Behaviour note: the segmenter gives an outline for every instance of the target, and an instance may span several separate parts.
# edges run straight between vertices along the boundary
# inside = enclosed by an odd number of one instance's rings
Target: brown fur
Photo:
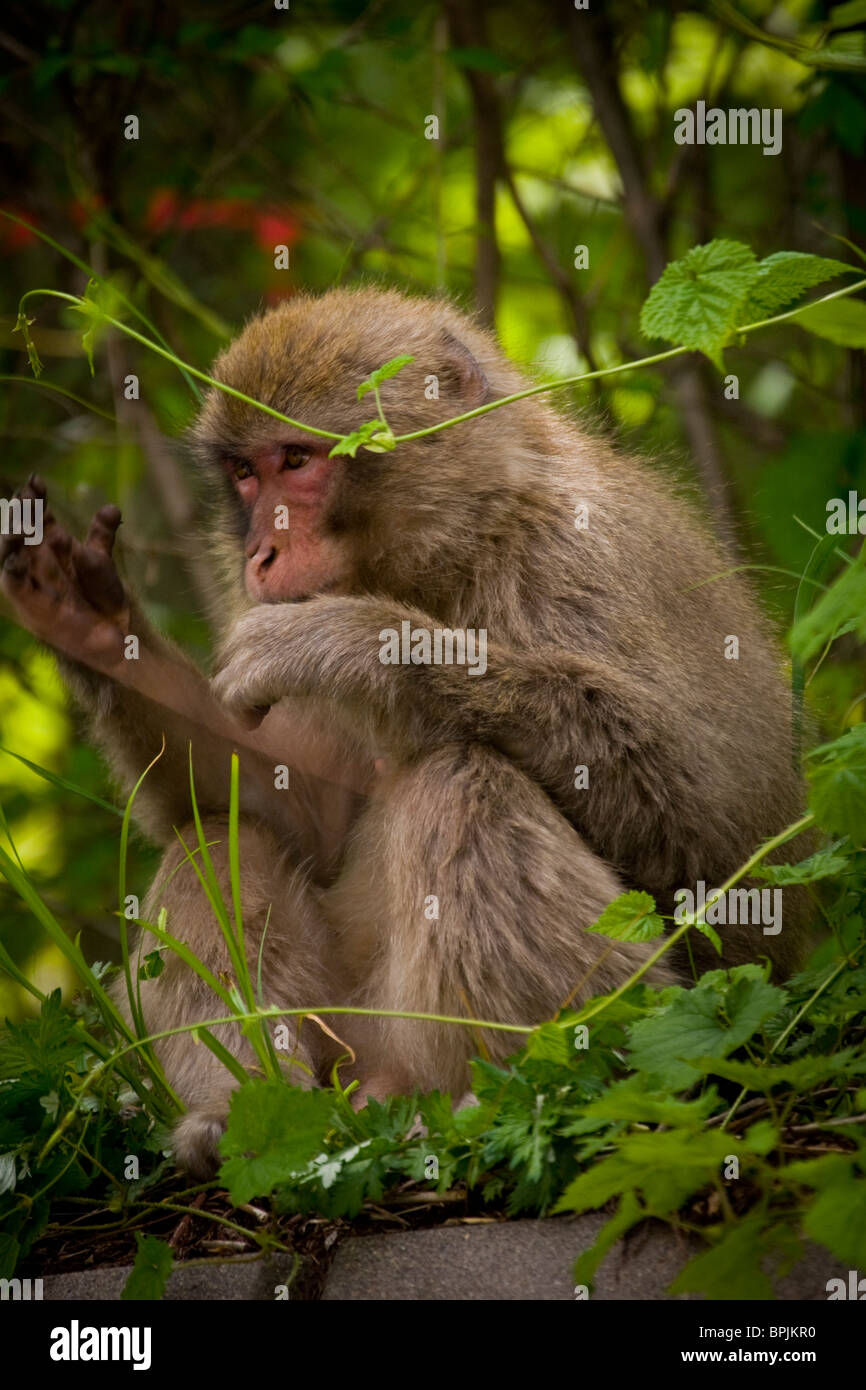
[[[272,789],[268,763],[245,754],[247,820],[241,859],[255,923],[268,900],[275,905],[268,933],[267,1000],[285,1005],[343,1003],[533,1024],[551,1015],[565,999],[614,988],[650,950],[611,942],[583,931],[626,886],[647,889],[669,913],[676,888],[718,887],[758,844],[798,816],[801,791],[792,767],[789,701],[772,635],[738,576],[702,583],[730,567],[696,512],[663,473],[623,457],[554,410],[547,397],[522,401],[386,453],[337,462],[323,509],[283,543],[333,558],[333,587],[300,601],[252,602],[242,588],[248,519],[222,469],[224,457],[255,458],[298,433],[221,393],[210,393],[193,436],[217,505],[213,527],[229,615],[215,690],[230,710],[276,705],[314,720],[348,763],[385,759],[366,808],[340,811],[337,857],[322,853]],[[526,386],[489,337],[451,306],[372,288],[292,300],[253,320],[215,366],[220,380],[310,425],[346,433],[374,414],[373,397],[356,400],[356,385],[374,367],[406,351],[416,360],[381,389],[383,407],[395,434],[414,431]],[[470,1029],[404,1021],[345,1022],[337,1030],[354,1045],[364,1094],[436,1086],[460,1093],[477,1043]],[[151,828],[188,817],[184,747],[191,730],[119,684],[94,676],[89,698],[120,769],[133,777],[160,727],[169,728],[171,744],[149,811]],[[201,1168],[223,1118],[230,1083],[201,1048],[178,1042],[165,1052],[172,1079],[192,1108],[178,1135],[182,1161]],[[487,629],[488,673],[472,677],[464,666],[381,665],[379,633],[408,619],[414,627]],[[725,965],[770,954],[779,972],[791,969],[802,950],[802,907],[787,889],[783,932],[776,938],[756,927],[724,928]],[[216,950],[217,924],[181,873],[168,883],[154,890],[169,909],[169,924],[199,953]],[[214,1001],[191,990],[186,972],[174,965],[148,989],[148,1026],[163,1027],[213,1011]],[[208,811],[225,809],[228,741],[194,727],[193,748]],[[514,1049],[514,1038],[487,1032],[486,1043],[497,1058]],[[305,1036],[308,1058],[321,1073],[332,1054]],[[589,788],[574,788],[576,764],[589,767]],[[589,529],[573,526],[578,504],[589,506]],[[739,660],[723,656],[728,635],[739,637]],[[439,899],[439,917],[429,921],[423,906],[431,894]],[[424,398],[431,373],[439,379],[440,400]],[[716,960],[699,941],[701,964]]]

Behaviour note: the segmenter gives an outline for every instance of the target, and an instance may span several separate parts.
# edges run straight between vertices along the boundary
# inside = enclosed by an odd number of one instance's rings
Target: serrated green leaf
[[[801,252],[781,251],[766,258],[758,264],[758,276],[742,311],[742,324],[750,323],[768,317],[800,297],[806,290],[846,272],[851,272],[855,269],[835,259]]]
[[[625,1121],[631,1123],[651,1123],[700,1128],[714,1109],[718,1093],[710,1086],[700,1098],[688,1101],[680,1100],[665,1093],[648,1091],[644,1076],[633,1076],[610,1085],[602,1096],[585,1107],[585,1117]]]
[[[656,902],[647,892],[631,891],[621,895],[606,907],[596,922],[586,929],[615,940],[642,942],[651,940],[664,933],[664,922],[655,910]]]
[[[132,1270],[129,1275],[120,1296],[123,1301],[157,1301],[161,1299],[173,1266],[173,1253],[167,1243],[157,1237],[136,1232],[137,1250]]]
[[[339,440],[330,451],[330,458],[345,454],[355,457],[359,448],[364,447],[373,452],[387,452],[395,447],[394,436],[379,418],[366,422],[356,431]]]
[[[572,1060],[574,1053],[573,1038],[574,1026],[573,1022],[565,1026],[558,1022],[548,1021],[530,1033],[525,1043],[527,1056],[537,1060],[545,1060],[565,1065]]]
[[[768,1300],[774,1297],[771,1282],[761,1268],[760,1261],[766,1250],[763,1222],[756,1219],[727,1227],[718,1243],[689,1262],[669,1287],[669,1296],[693,1292],[703,1293],[708,1299],[731,1299]]]
[[[300,1171],[324,1149],[324,1135],[334,1124],[334,1102],[332,1096],[323,1090],[302,1090],[279,1081],[256,1081],[247,1083],[233,1093],[227,1128],[218,1145],[224,1160],[220,1170],[220,1179],[225,1182],[235,1205],[268,1195],[279,1185]]]
[[[403,368],[414,360],[413,355],[401,354],[375,369],[357,388],[357,397],[359,401],[369,392],[381,386],[383,382],[397,375]]]
[[[860,1270],[866,1268],[866,1176],[850,1170],[847,1176],[824,1188],[818,1195],[807,1211],[803,1221],[804,1231],[816,1241],[823,1245],[845,1264]]]
[[[642,331],[650,338],[661,338],[683,347],[703,352],[719,365],[721,349],[734,328],[743,323],[742,308],[758,277],[758,264],[752,249],[740,242],[720,239],[693,248],[683,257],[669,264],[653,287],[642,309],[640,321]]]
[[[866,724],[858,724],[830,744],[824,745],[810,753],[807,775],[811,788],[809,806],[818,824],[829,832],[849,836],[856,845],[866,841]]]
[[[713,981],[714,972],[691,990],[680,995],[666,1008],[634,1025],[631,1031],[630,1057],[633,1066],[657,1078],[661,1085],[676,1089],[688,1086],[696,1076],[688,1060],[713,1056],[725,1056],[750,1038],[763,1022],[780,1009],[786,997],[784,991],[765,982],[758,967],[740,967],[731,973],[732,979],[727,988],[720,990]]]
[[[554,1208],[554,1212],[573,1211],[580,1212],[598,1207],[615,1196],[630,1191],[641,1193],[649,1214],[664,1215],[677,1210],[683,1202],[713,1179],[731,1148],[731,1137],[715,1131],[669,1130],[643,1134],[630,1133],[613,1156],[580,1174],[566,1189]]]
[[[834,877],[850,867],[850,861],[846,856],[835,853],[832,847],[822,849],[795,865],[773,865],[763,864],[754,870],[754,876],[765,880],[774,885],[786,886],[813,882],[830,877]]]
[[[794,321],[801,327],[840,346],[851,348],[866,348],[866,302],[852,299],[840,299],[808,306]]]
[[[855,1049],[848,1048],[829,1056],[807,1056],[779,1065],[761,1065],[737,1059],[703,1057],[694,1059],[692,1064],[698,1072],[711,1076],[717,1076],[757,1092],[768,1093],[780,1085],[804,1094],[826,1081],[838,1077],[866,1073],[866,1059]]]
[[[644,1213],[633,1192],[627,1192],[621,1199],[616,1213],[604,1226],[591,1247],[580,1255],[574,1264],[574,1279],[576,1284],[583,1284],[591,1287],[598,1267],[617,1241],[635,1225],[644,1218]]]

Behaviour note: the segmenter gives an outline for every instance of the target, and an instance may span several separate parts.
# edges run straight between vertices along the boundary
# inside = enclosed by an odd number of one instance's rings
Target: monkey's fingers
[[[19,583],[23,581],[29,571],[29,559],[24,550],[24,537],[20,534],[10,534],[0,540],[0,570],[5,578],[11,583]]]
[[[99,509],[93,517],[85,543],[87,548],[96,550],[110,557],[112,553],[117,531],[122,519],[121,510],[114,504],[107,504]]]
[[[21,495],[45,500],[47,493],[46,485],[38,474],[32,473],[29,478],[25,488],[21,490]]]
[[[27,567],[21,563],[21,557],[9,568],[6,563],[11,556],[19,552],[24,544],[25,538],[23,534],[11,534],[0,538],[0,569],[5,569],[9,575],[22,575]],[[15,499],[44,501],[46,494],[45,484],[38,475],[32,474],[26,483],[15,491]],[[43,534],[55,521],[48,508],[44,506],[42,517]]]
[[[114,616],[123,610],[127,601],[122,582],[110,556],[73,543],[72,558],[76,576],[82,596],[96,611],[107,616]]]

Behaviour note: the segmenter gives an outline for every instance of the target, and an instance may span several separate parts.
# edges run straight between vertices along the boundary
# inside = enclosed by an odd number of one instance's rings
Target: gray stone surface
[[[323,1301],[574,1301],[573,1263],[578,1254],[590,1246],[608,1217],[592,1212],[583,1216],[449,1226],[396,1234],[348,1237],[338,1246],[325,1285]],[[666,1300],[666,1290],[689,1256],[703,1247],[659,1224],[648,1224],[615,1247],[599,1270],[592,1300]],[[182,1301],[223,1301],[274,1300],[276,1286],[287,1283],[293,1266],[290,1257],[276,1256],[261,1262],[234,1262],[177,1269],[171,1276],[166,1297]],[[51,1301],[74,1302],[118,1299],[130,1269],[120,1267],[45,1277],[44,1298]],[[828,1253],[811,1245],[793,1271],[775,1285],[779,1299],[825,1301],[828,1278],[848,1275]],[[307,1298],[301,1271],[295,1282],[295,1297]]]
[[[392,1235],[350,1238],[339,1245],[324,1291],[324,1300],[473,1301],[573,1301],[575,1297],[572,1269],[575,1258],[591,1245],[608,1217],[593,1212],[576,1219],[562,1218],[446,1227]],[[681,1267],[688,1252],[687,1243],[659,1225],[635,1234],[627,1247],[614,1250],[600,1271],[592,1299],[664,1299],[664,1290]]]
[[[233,1261],[175,1269],[170,1277],[165,1295],[167,1299],[183,1301],[225,1301],[274,1300],[276,1286],[287,1284],[294,1264],[290,1256],[275,1255],[264,1260],[252,1262]],[[132,1267],[126,1266],[91,1270],[46,1277],[44,1281],[44,1300],[71,1302],[107,1300],[118,1300]]]
[[[578,1217],[438,1228],[404,1234],[349,1238],[338,1247],[323,1296],[325,1301],[374,1300],[401,1301],[558,1301],[575,1299],[572,1270],[575,1257],[590,1246],[608,1217],[595,1212]],[[659,1224],[647,1224],[613,1249],[600,1267],[592,1295],[593,1301],[668,1300],[667,1288],[690,1256],[707,1247]],[[828,1278],[847,1274],[828,1253],[812,1245],[791,1273],[775,1284],[779,1299],[825,1301]],[[696,1301],[700,1295],[680,1295],[678,1301]]]

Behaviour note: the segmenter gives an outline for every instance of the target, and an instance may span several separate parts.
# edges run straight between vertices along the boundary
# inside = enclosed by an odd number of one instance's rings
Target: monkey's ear
[[[456,391],[462,401],[466,402],[471,409],[486,403],[492,398],[488,381],[483,370],[477,360],[464,344],[446,329],[442,336],[446,355],[446,359],[440,374],[440,385],[446,390],[451,389]]]

